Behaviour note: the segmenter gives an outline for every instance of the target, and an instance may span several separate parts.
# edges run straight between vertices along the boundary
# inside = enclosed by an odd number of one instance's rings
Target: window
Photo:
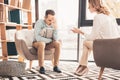
[[[77,47],[77,39],[78,35],[71,32],[70,29],[72,27],[78,27],[78,10],[79,0],[39,0],[39,19],[42,18],[44,18],[44,16],[46,9],[53,9],[56,13],[57,22],[59,27],[59,35],[61,40],[62,38],[62,50],[60,58],[62,60],[69,60],[76,61],[78,60]],[[66,5],[67,2],[67,7]]]
[[[32,8],[32,21],[34,24],[35,20],[35,0],[31,0],[32,4],[31,2],[32,6],[31,4]]]
[[[93,21],[92,20],[95,14],[89,12],[88,5],[88,0],[80,0],[79,3],[80,4],[79,7],[79,26],[83,27],[86,26],[92,26]],[[119,8],[120,4],[120,0],[103,0],[103,2],[102,2],[108,9],[112,15],[116,17],[118,23],[120,26],[120,9],[119,11],[120,7]]]

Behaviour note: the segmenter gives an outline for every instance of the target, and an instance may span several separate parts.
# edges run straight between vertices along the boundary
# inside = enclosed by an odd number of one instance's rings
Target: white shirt
[[[91,33],[92,34],[87,35],[89,34],[85,34],[86,40],[90,40],[101,39],[110,39],[108,38],[112,39],[110,38],[116,38],[120,37],[119,30],[118,29],[118,25],[115,18],[111,16],[106,15],[101,13],[102,14],[97,14],[94,18],[93,23],[93,27]]]

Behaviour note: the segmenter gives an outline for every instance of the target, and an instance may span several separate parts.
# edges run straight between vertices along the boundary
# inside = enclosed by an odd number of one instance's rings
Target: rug
[[[53,72],[53,71],[48,69],[46,70],[46,74],[41,74],[37,71],[40,69],[36,68],[32,68],[31,70],[29,69],[27,69],[25,74],[23,75],[20,76],[22,77],[16,77],[6,76],[2,76],[1,75],[0,80],[79,80],[79,78],[75,75],[74,75],[71,73],[64,71],[61,72],[63,73],[59,73]]]
[[[52,71],[52,67],[50,67],[50,65],[45,66],[46,72],[46,74],[41,74],[38,72],[39,68],[40,67],[34,67],[30,70],[31,69],[26,69],[26,73],[23,75],[20,76],[22,77],[16,77],[4,76],[0,76],[0,80],[98,80],[98,75],[100,68],[95,66],[96,65],[90,65],[89,67],[89,71],[87,75],[83,76],[78,76],[74,74],[74,66],[76,65],[68,64],[70,65],[62,64],[60,66],[61,70],[62,68],[62,73],[57,73]],[[105,68],[104,75],[103,73],[102,80],[120,80],[120,72],[119,70],[115,70],[110,68]]]

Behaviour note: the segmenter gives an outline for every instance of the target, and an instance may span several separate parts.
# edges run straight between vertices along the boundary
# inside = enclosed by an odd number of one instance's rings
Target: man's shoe
[[[39,73],[44,74],[45,74],[45,68],[44,67],[40,67]]]
[[[61,73],[62,72],[56,65],[53,69],[53,71],[58,72],[56,73]]]

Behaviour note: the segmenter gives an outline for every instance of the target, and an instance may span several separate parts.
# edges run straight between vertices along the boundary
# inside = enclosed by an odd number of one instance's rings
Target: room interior
[[[26,66],[24,66],[25,70],[25,74],[20,76],[16,75],[17,76],[8,76],[11,75],[6,73],[7,76],[2,76],[0,73],[0,80],[51,80],[98,80],[98,77],[102,74],[98,74],[103,70],[100,71],[101,67],[101,63],[99,66],[95,64],[96,56],[95,58],[92,51],[91,54],[88,60],[88,64],[89,70],[88,74],[83,76],[75,75],[74,73],[76,69],[79,64],[79,61],[81,57],[83,48],[82,44],[85,38],[84,36],[77,34],[75,34],[69,30],[73,27],[75,27],[79,28],[89,34],[92,28],[93,20],[95,14],[90,13],[88,7],[88,0],[0,0],[0,50],[0,62],[7,61],[11,61],[7,63],[10,63],[16,61],[16,62],[20,61],[24,62]],[[47,58],[45,61],[45,66],[47,70],[47,75],[39,74],[38,69],[38,61],[37,59],[32,61],[32,63],[29,58],[29,57],[25,59],[22,58],[19,53],[23,50],[19,47],[20,52],[19,50],[18,52],[15,41],[17,39],[15,34],[16,34],[17,30],[19,34],[19,30],[32,30],[34,29],[34,25],[37,20],[42,19],[44,18],[44,14],[46,9],[52,9],[55,11],[56,15],[57,22],[59,27],[59,36],[62,41],[61,53],[60,57],[60,61],[59,65],[63,72],[62,74],[57,74],[52,71],[52,64],[51,60]],[[119,26],[120,24],[120,10],[119,12],[120,6],[120,0],[103,0],[103,4],[109,9],[113,16],[114,15]],[[116,69],[110,68],[105,68],[103,73],[102,76],[101,80],[119,80],[120,76],[120,71]],[[22,32],[24,33],[20,33],[20,35],[23,34],[24,36],[27,35],[27,32]],[[32,34],[25,40],[31,40],[28,38],[32,36]],[[17,45],[19,46],[20,42],[18,40]],[[116,50],[119,50],[119,45],[118,45]],[[117,43],[117,40],[115,40],[116,44],[118,44],[119,44],[119,42]],[[25,45],[21,46],[25,48]],[[116,51],[115,53],[118,53],[118,55],[120,54]],[[110,40],[110,44],[111,42],[113,40]],[[5,70],[1,70],[1,72],[4,71]],[[14,72],[15,68],[14,69],[12,68]],[[107,47],[109,47],[108,44]],[[119,63],[118,66],[119,68]]]

